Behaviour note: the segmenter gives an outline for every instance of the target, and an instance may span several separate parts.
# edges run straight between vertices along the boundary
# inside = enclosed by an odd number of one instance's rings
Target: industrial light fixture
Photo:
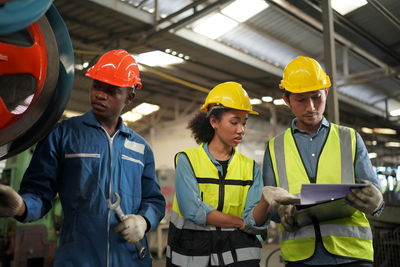
[[[371,140],[366,140],[365,143],[366,145],[371,146],[376,146],[377,145],[377,141],[375,140],[369,141]]]
[[[377,157],[377,153],[375,152],[370,152],[372,153],[368,153],[369,158],[372,159]]]
[[[400,142],[386,142],[385,145],[385,147],[400,147]]]
[[[399,116],[400,114],[400,109],[396,109],[391,111],[390,110],[390,115],[393,116]]]
[[[365,127],[361,127],[361,132],[371,134],[375,133],[373,132],[375,131],[370,128],[366,127]]]
[[[350,0],[352,1],[344,0],[332,0],[331,3],[332,8],[342,15],[345,15],[367,4],[367,1],[365,0]]]
[[[374,127],[373,132],[377,134],[381,134],[396,135],[397,133],[397,131],[393,129],[387,128],[375,128]]]
[[[262,101],[269,103],[273,101],[273,98],[270,96],[263,96],[262,99]]]
[[[82,112],[78,112],[70,110],[64,110],[63,115],[64,117],[69,118],[82,115],[83,114]]]
[[[361,130],[363,132],[369,134],[373,134],[373,129],[366,127],[362,127]]]
[[[254,98],[250,99],[250,104],[253,105],[258,105],[262,103],[262,100],[257,98]]]
[[[269,4],[267,3],[263,0],[236,0],[221,10],[221,13],[232,18],[237,21],[242,22],[243,22],[247,20],[263,10],[269,7]]]
[[[205,17],[205,18],[200,20],[198,25],[193,28],[193,32],[194,31],[207,37],[213,39],[215,39],[219,37],[230,30],[238,25],[238,22],[219,13],[217,13],[210,15]]]
[[[134,122],[141,119],[144,116],[142,115],[141,114],[130,111],[129,111],[125,113],[121,116],[123,120],[123,121],[128,122]]]
[[[178,56],[179,58],[183,58],[185,60],[189,60],[190,58],[189,56],[182,53],[178,53],[178,52],[168,48],[163,51],[168,54],[172,54],[174,56]]]
[[[125,113],[121,116],[124,121],[127,122],[134,122],[141,119],[142,117],[150,114],[154,112],[159,110],[161,108],[157,105],[146,103],[145,102],[141,104],[132,109],[132,110]]]
[[[273,99],[273,104],[276,105],[285,105],[286,104],[284,100],[282,99],[275,99],[274,101]]]
[[[164,66],[174,64],[178,64],[184,62],[184,59],[164,52],[158,50],[154,50],[156,51],[147,52],[140,54],[135,57],[137,59],[138,63],[141,63],[150,66]]]
[[[143,115],[148,115],[154,112],[159,110],[160,108],[160,106],[152,104],[150,104],[145,102],[135,107],[132,111]]]
[[[362,126],[361,131],[368,134],[381,134],[396,135],[397,133],[397,131],[393,129],[387,128],[373,128],[373,129],[365,127],[363,127]]]

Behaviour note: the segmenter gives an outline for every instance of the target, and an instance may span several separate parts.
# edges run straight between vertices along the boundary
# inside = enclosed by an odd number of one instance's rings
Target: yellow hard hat
[[[301,93],[319,90],[330,87],[331,83],[328,75],[324,71],[320,65],[317,61],[309,57],[299,56],[286,65],[284,70],[283,77],[279,85],[280,89],[284,89],[287,91],[294,93]]]
[[[234,82],[226,82],[219,84],[212,89],[208,94],[206,98],[205,102],[200,109],[205,112],[208,112],[210,108],[214,105],[221,105],[227,108],[229,108],[246,111],[252,114],[257,114],[259,113],[253,110],[247,92],[243,88],[241,84]]]

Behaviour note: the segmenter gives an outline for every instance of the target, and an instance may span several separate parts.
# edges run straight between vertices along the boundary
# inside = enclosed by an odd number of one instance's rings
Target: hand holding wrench
[[[112,199],[107,199],[107,205],[110,210],[114,210],[118,218],[121,222],[125,220],[126,219],[126,215],[123,212],[120,206],[120,198],[119,194],[115,192],[114,195],[116,199],[116,200],[113,204],[111,200]],[[138,241],[136,242],[134,242],[138,252],[139,258],[142,259],[145,257],[146,253],[146,248]]]

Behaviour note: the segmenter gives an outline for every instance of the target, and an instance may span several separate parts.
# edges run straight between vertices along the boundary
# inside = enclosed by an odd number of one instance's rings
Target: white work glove
[[[300,202],[300,198],[294,195],[289,193],[288,191],[284,189],[279,187],[270,186],[266,186],[262,188],[263,194],[263,196],[265,200],[269,206],[269,209],[276,210],[278,209],[279,205],[284,204],[292,204]]]
[[[124,239],[128,242],[132,243],[137,242],[143,238],[146,230],[147,228],[147,223],[143,216],[140,215],[128,214],[124,220],[119,224],[115,227],[115,231],[121,233]]]
[[[368,185],[367,187],[351,189],[351,191],[346,197],[346,199],[349,203],[351,205],[357,209],[367,214],[371,214],[378,210],[383,204],[383,198],[382,194],[379,189],[374,186],[370,181],[364,180],[361,182]]]
[[[286,231],[291,232],[297,231],[300,228],[296,225],[294,217],[295,208],[294,205],[280,205],[278,208],[278,213],[281,222]]]
[[[13,217],[19,214],[21,210],[23,205],[25,205],[22,198],[21,197],[14,189],[9,186],[4,185],[0,184],[0,217]]]

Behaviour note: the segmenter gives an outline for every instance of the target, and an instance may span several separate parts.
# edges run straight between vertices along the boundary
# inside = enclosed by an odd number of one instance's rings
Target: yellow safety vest
[[[253,182],[253,175],[254,161],[236,151],[235,152],[228,166],[227,173],[224,179],[220,179],[218,170],[209,158],[203,148],[200,146],[196,148],[188,149],[183,151],[187,156],[192,167],[199,187],[199,193],[203,201],[211,206],[215,209],[222,211],[223,213],[241,217],[245,206],[248,191]],[[179,206],[175,195],[172,210],[179,214],[180,217],[184,217],[179,210]]]
[[[250,261],[259,262],[261,249],[261,245],[256,236],[247,234],[235,228],[224,228],[208,225],[204,226],[196,224],[184,217],[179,208],[179,204],[175,194],[172,208],[170,222],[167,252],[167,261],[179,266],[208,266],[209,264],[218,266],[232,264],[236,262]],[[249,189],[253,183],[254,161],[236,151],[234,153],[229,163],[225,178],[220,176],[216,167],[205,152],[201,144],[199,147],[184,150],[176,155],[176,161],[181,153],[186,155],[190,163],[198,184],[199,192],[202,201],[213,207],[214,209],[234,216],[241,217],[244,210]],[[186,240],[192,241],[186,244]]]
[[[327,251],[332,254],[347,257],[369,260],[373,261],[373,253],[372,234],[370,226],[365,214],[360,211],[356,211],[352,216],[338,219],[321,222],[319,226],[323,244]],[[328,136],[318,159],[317,168],[316,183],[325,184],[355,183],[354,172],[354,164],[356,149],[356,135],[353,129],[331,123]],[[310,183],[310,181],[298,150],[290,127],[285,132],[269,141],[269,150],[277,185],[287,190],[292,194],[296,194],[300,193],[301,185]],[[314,254],[315,248],[315,231],[313,225],[308,225],[293,233],[286,232],[281,226],[281,237],[280,244],[282,257],[288,261],[296,261],[308,259]]]

